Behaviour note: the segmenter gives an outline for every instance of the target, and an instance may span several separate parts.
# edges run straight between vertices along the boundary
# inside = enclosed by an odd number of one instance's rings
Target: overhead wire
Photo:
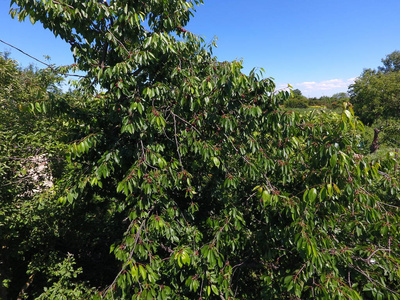
[[[76,74],[65,73],[61,72],[55,68],[51,65],[42,61],[39,59],[29,54],[17,47],[0,39],[0,42],[15,49],[25,55],[29,57],[46,66],[55,72],[65,76],[70,76],[83,78],[87,76],[85,76]]]

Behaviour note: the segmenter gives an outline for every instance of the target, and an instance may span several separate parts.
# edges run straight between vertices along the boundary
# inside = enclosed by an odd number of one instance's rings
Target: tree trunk
[[[373,153],[377,151],[379,147],[378,138],[378,137],[380,130],[377,128],[375,128],[374,131],[374,138],[370,147],[370,153]]]

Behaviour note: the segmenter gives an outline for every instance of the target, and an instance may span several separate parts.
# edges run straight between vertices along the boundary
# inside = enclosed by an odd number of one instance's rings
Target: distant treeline
[[[292,90],[292,95],[289,99],[284,102],[284,106],[287,108],[306,108],[315,106],[319,106],[331,109],[341,108],[343,102],[349,102],[349,95],[344,92],[335,94],[330,97],[326,96],[308,98],[302,95],[302,92],[298,89]]]

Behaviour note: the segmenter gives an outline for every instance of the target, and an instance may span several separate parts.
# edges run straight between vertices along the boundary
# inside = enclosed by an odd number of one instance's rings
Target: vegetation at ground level
[[[52,1],[13,0],[12,16],[38,22],[69,43],[75,58],[75,65],[51,70],[21,69],[16,62],[2,55],[0,59],[0,133],[2,141],[0,156],[0,297],[7,299],[390,299],[400,299],[399,175],[396,154],[391,152],[379,159],[369,159],[361,146],[364,126],[355,115],[352,104],[340,99],[340,111],[292,112],[280,106],[291,97],[288,91],[276,91],[273,81],[255,72],[241,74],[242,62],[219,62],[212,54],[212,47],[184,29],[198,1]],[[65,93],[58,88],[59,73],[82,69],[87,75],[78,82],[76,89]],[[39,177],[31,176],[36,162],[48,164]],[[52,179],[52,187],[39,185],[46,179]]]

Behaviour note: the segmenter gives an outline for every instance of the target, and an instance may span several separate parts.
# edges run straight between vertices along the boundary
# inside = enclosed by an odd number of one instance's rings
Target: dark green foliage
[[[330,97],[326,96],[308,98],[302,95],[300,90],[294,90],[290,98],[283,103],[286,108],[315,108],[332,109],[334,110],[343,108],[343,103],[350,101],[347,93],[336,93]]]
[[[54,282],[52,286],[48,288],[46,286],[44,289],[44,293],[35,299],[42,300],[49,300],[53,299],[55,300],[84,299],[89,299],[93,297],[93,293],[86,288],[82,283],[73,283],[71,282],[79,276],[82,272],[81,268],[75,270],[75,262],[74,257],[69,252],[65,260],[54,267],[54,270],[51,270],[55,277],[59,278],[58,282]]]
[[[66,102],[73,103],[73,95],[62,94],[56,85],[61,79],[48,69],[40,70],[33,68],[21,69],[16,62],[1,55],[0,60],[1,77],[0,86],[0,104],[2,108],[0,112],[0,137],[1,141],[0,168],[0,199],[1,203],[0,220],[0,279],[2,298],[16,299],[26,282],[33,282],[29,289],[31,295],[38,295],[43,287],[52,283],[54,276],[51,270],[66,257],[68,252],[73,253],[79,264],[90,271],[80,275],[80,279],[91,279],[91,284],[100,285],[109,282],[119,266],[109,251],[109,245],[119,239],[124,230],[122,221],[123,217],[115,211],[115,200],[107,203],[92,190],[87,201],[78,204],[73,207],[61,207],[57,201],[57,191],[64,186],[64,181],[61,177],[74,167],[65,161],[65,154],[68,148],[65,142],[74,140],[77,134],[75,129],[80,125],[72,121],[73,112],[63,115],[58,113]],[[44,166],[43,172],[36,172]],[[56,101],[58,105],[51,105]],[[82,231],[82,225],[86,230]]]
[[[399,119],[400,117],[400,107],[399,94],[400,90],[399,86],[400,78],[400,72],[381,73],[367,68],[362,75],[350,88],[351,101],[353,104],[362,121],[368,124],[372,124],[380,119],[394,118]]]
[[[391,119],[393,120],[387,120],[386,125],[383,132],[382,141],[386,143],[388,145],[395,148],[400,148],[400,124],[399,120],[395,120]]]
[[[302,96],[303,96],[301,91],[298,89],[294,89],[292,92],[292,97],[297,98],[301,97]]]
[[[274,83],[252,71],[248,76],[241,74],[241,62],[219,62],[211,54],[211,47],[184,29],[196,1],[73,1],[51,2],[16,0],[19,10],[12,13],[23,19],[28,15],[33,22],[38,21],[70,43],[78,68],[87,72],[87,77],[80,81],[75,102],[61,97],[50,104],[54,114],[65,121],[66,131],[75,140],[68,143],[66,159],[53,196],[46,198],[52,208],[62,210],[65,216],[54,214],[54,234],[60,234],[56,228],[73,228],[74,234],[62,236],[65,262],[45,260],[39,273],[51,284],[38,283],[34,296],[49,297],[55,291],[63,297],[86,297],[97,287],[96,299],[319,299],[364,298],[399,299],[399,200],[398,174],[393,173],[396,161],[394,155],[380,163],[367,163],[357,151],[361,126],[350,105],[344,103],[342,113],[312,112],[303,116],[282,110],[278,106],[289,99],[289,92],[276,92]],[[88,260],[95,261],[96,254],[89,249],[110,244],[112,254],[121,262],[117,272],[113,260],[98,260],[98,264],[87,264]],[[96,280],[90,274],[108,270],[113,279]],[[61,275],[53,270],[65,270],[78,276]],[[74,272],[72,258],[66,252],[74,254],[77,266]]]
[[[287,108],[308,108],[308,99],[306,99],[290,98],[284,102],[284,106]]]
[[[365,123],[369,125],[380,120],[384,121],[389,118],[400,119],[400,87],[399,52],[395,51],[382,60],[384,67],[379,67],[378,70],[365,69],[359,78],[349,88],[349,93],[353,104],[361,120]]]
[[[400,133],[399,129],[400,111],[400,55],[399,51],[394,51],[382,60],[383,65],[376,70],[369,69],[365,69],[362,74],[349,89],[351,100],[357,113],[362,121],[366,124],[375,128],[380,128],[380,142],[390,147],[399,147],[400,143]]]
[[[284,106],[287,108],[307,108],[308,106],[308,99],[302,95],[301,91],[298,89],[292,90],[290,98],[285,101],[284,102]]]
[[[397,50],[386,56],[386,58],[382,59],[383,67],[378,67],[378,69],[379,71],[384,73],[395,72],[399,72],[400,70],[400,51],[397,51]]]

